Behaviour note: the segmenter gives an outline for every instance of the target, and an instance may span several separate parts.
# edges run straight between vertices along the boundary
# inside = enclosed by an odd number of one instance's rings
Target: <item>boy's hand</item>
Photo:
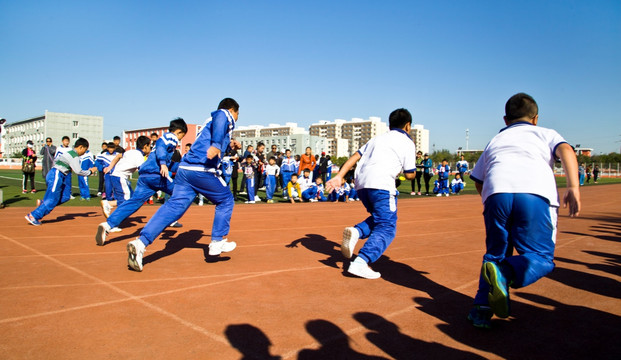
[[[93,167],[89,169],[91,172],[91,174],[93,174],[97,172],[97,167]]]
[[[108,174],[111,170],[111,168],[109,167],[107,167],[103,169],[104,174]]]
[[[167,166],[168,165],[163,164],[161,165],[160,166],[160,173],[162,177],[168,177],[169,175],[169,170]]]
[[[230,145],[231,149],[236,150],[240,150],[242,147],[240,142],[236,140],[231,140]]]
[[[217,148],[213,146],[212,146],[208,149],[207,154],[207,156],[209,160],[213,159],[220,154],[221,151]]]
[[[341,187],[342,179],[339,175],[337,175],[330,180],[326,182],[326,190],[329,194],[330,193],[335,190],[337,190]]]
[[[290,198],[290,201],[293,205],[295,202],[296,201],[292,198]]]
[[[578,217],[581,206],[580,197],[579,187],[568,187],[563,197],[562,204],[565,209],[569,206],[569,217]]]

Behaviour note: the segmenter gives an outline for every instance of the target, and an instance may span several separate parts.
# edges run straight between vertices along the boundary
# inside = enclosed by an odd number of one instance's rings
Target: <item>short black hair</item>
[[[250,154],[249,153],[246,157],[246,159],[250,159],[248,158],[253,159],[253,156]]]
[[[114,140],[120,140],[122,139],[118,136],[114,136],[113,139]]]
[[[155,136],[159,137],[160,136],[156,133],[154,132],[150,134],[151,137],[155,135]]]
[[[218,110],[223,109],[227,110],[232,109],[236,111],[237,113],[239,109],[239,105],[234,99],[230,98],[226,98],[222,100],[221,101],[218,106]]]
[[[144,136],[139,136],[136,141],[136,149],[141,150],[146,146],[150,146],[151,142],[150,138],[146,136],[142,135]]]
[[[67,136],[63,136],[62,139],[63,142],[66,138],[66,140],[70,140],[71,139]]]
[[[290,149],[286,149],[285,152],[289,151],[290,152],[292,151]]]
[[[536,102],[530,95],[523,93],[517,93],[508,100],[505,105],[505,120],[510,122],[526,117],[530,119],[534,118],[538,113],[538,106]]]
[[[276,157],[275,156],[271,156],[268,160],[275,160],[276,162]]]
[[[449,161],[445,158],[441,160],[443,161],[441,162],[446,162],[444,161],[448,162]]]
[[[89,147],[89,141],[84,138],[78,138],[74,144],[74,148],[76,148],[80,146],[82,146],[88,149]]]
[[[297,173],[293,173],[292,175],[291,173],[291,177],[294,177],[294,175],[297,179],[298,175]]]
[[[302,171],[305,172],[309,172],[309,174],[311,170],[308,168],[306,168]]]
[[[392,129],[403,129],[408,123],[412,124],[412,115],[406,108],[400,108],[393,111],[389,116],[389,127],[392,131]]]
[[[112,148],[116,148],[116,144],[113,143],[115,142],[108,142],[107,145],[107,147]]]
[[[263,142],[259,142],[256,147],[258,148],[262,146],[266,146],[265,145]]]
[[[184,134],[187,133],[187,125],[183,118],[178,117],[170,121],[168,131],[172,133],[177,130],[181,130]]]
[[[184,146],[189,147],[193,146],[192,145],[192,143],[188,143]]]
[[[49,141],[52,141],[52,138],[51,137],[47,137],[46,139],[46,143],[49,139]]]

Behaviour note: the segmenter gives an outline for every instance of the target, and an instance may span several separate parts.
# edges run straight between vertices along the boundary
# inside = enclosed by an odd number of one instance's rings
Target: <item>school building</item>
[[[136,149],[136,141],[139,136],[146,136],[150,138],[152,133],[156,133],[160,137],[169,130],[167,125],[162,127],[158,127],[129,130],[123,130],[121,146],[127,150]],[[180,147],[182,154],[186,144],[194,142],[203,125],[191,124],[187,124],[188,132],[180,142]]]
[[[62,137],[69,136],[71,145],[80,137],[87,139],[92,146],[96,144],[98,150],[98,146],[103,140],[103,117],[101,116],[67,113],[51,112],[46,110],[43,115],[3,125],[1,146],[0,150],[2,157],[9,157],[14,154],[19,153],[26,148],[27,141],[32,141],[34,145],[34,149],[38,153],[45,144],[45,138],[51,137],[55,146],[60,145]]]

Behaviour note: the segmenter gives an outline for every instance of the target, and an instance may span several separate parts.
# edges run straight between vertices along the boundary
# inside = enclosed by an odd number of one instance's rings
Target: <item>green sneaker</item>
[[[489,306],[483,306],[475,305],[471,310],[468,315],[468,319],[474,327],[480,328],[491,329],[491,320],[493,313]]]
[[[488,298],[489,304],[494,314],[501,318],[506,318],[510,315],[509,293],[507,280],[500,270],[497,264],[493,262],[484,262],[481,271],[483,277],[490,287]]]

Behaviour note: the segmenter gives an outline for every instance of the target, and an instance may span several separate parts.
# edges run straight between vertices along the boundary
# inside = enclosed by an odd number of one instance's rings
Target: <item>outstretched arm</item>
[[[342,180],[350,169],[354,166],[361,157],[360,153],[356,152],[349,158],[341,168],[338,174],[326,183],[326,192],[331,193],[332,191],[341,187]]]
[[[570,217],[578,216],[581,207],[579,186],[578,167],[577,159],[573,149],[569,144],[563,143],[557,147],[555,154],[560,159],[566,175],[567,183],[567,188],[562,200],[562,206],[566,209],[569,205],[569,213]]]

